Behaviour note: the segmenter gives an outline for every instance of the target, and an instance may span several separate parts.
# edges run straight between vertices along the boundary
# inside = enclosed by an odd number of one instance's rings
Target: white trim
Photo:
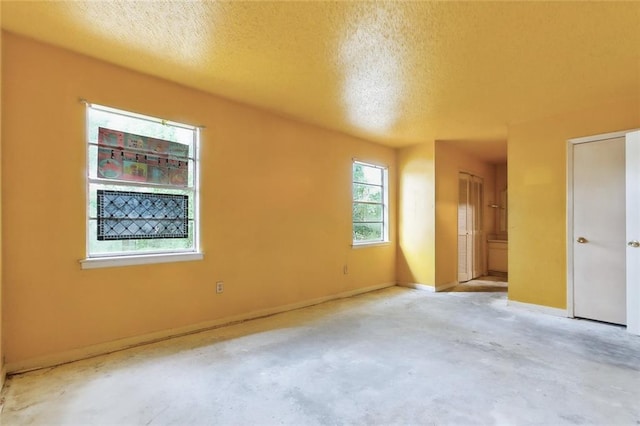
[[[93,108],[93,109],[109,113],[126,117],[132,117],[137,119],[184,129],[189,130],[194,130],[201,129],[204,127],[169,120],[121,109],[93,103],[83,99],[81,101],[85,103],[88,108]]]
[[[6,377],[7,373],[6,365],[3,365],[1,370],[0,371],[0,390],[1,392],[3,388],[6,381]],[[2,403],[3,403],[2,399],[0,399],[0,414],[2,411]]]
[[[194,248],[197,252],[201,252],[201,220],[200,209],[201,205],[200,198],[201,189],[200,160],[200,145],[202,141],[201,138],[202,128],[197,128],[194,133],[193,174],[194,172],[193,180],[194,192],[193,196],[194,202],[194,219],[193,223],[194,227]]]
[[[640,335],[640,278],[640,266],[638,260],[638,248],[627,246],[626,252],[626,324],[628,332],[634,335]],[[625,173],[626,182],[636,182],[640,181],[639,163],[640,159],[640,131],[628,133],[625,137],[625,163],[626,161]],[[626,216],[626,235],[628,243],[634,240],[640,240],[640,227],[637,220],[640,209],[640,201],[637,196],[638,190],[637,185],[626,185],[626,211],[634,214]]]
[[[574,201],[573,192],[573,141],[568,139],[566,147],[567,168],[566,181],[566,210],[567,214],[566,219],[566,236],[565,245],[567,262],[566,265],[566,312],[568,317],[574,318],[574,293],[573,252],[573,236],[574,232],[573,219],[573,205]]]
[[[384,167],[382,170],[383,188],[383,217],[384,221],[383,226],[383,233],[384,241],[387,242],[389,241],[390,229],[390,221],[389,202],[390,204],[389,195],[389,186],[388,167]]]
[[[566,257],[567,261],[566,266],[566,298],[567,302],[566,315],[571,318],[575,317],[574,306],[574,275],[573,266],[574,262],[573,247],[573,235],[574,231],[573,216],[573,204],[574,200],[573,193],[573,171],[574,167],[573,146],[577,144],[592,142],[625,137],[627,133],[633,132],[635,130],[625,130],[621,131],[613,132],[603,134],[569,139],[566,146],[567,148],[566,156],[567,160],[566,188],[567,192],[566,201],[566,228],[567,232],[566,237]],[[629,317],[629,311],[626,316]]]
[[[391,245],[391,241],[377,241],[373,242],[366,242],[352,243],[352,248],[355,249],[370,247],[381,246],[386,246]]]
[[[454,287],[458,285],[459,283],[458,281],[455,281],[444,284],[438,285],[435,286],[435,291],[438,292],[444,291]]]
[[[544,314],[559,317],[567,317],[567,312],[565,309],[555,308],[547,306],[527,303],[510,300],[507,301],[507,306],[511,307],[525,310],[530,312]]]
[[[388,164],[375,161],[365,160],[360,159],[355,157],[352,157],[352,163],[358,163],[364,165],[375,167],[383,169],[388,169]]]
[[[83,148],[85,151],[85,179],[84,183],[85,187],[85,231],[85,256],[90,252],[90,244],[89,240],[90,230],[90,222],[89,218],[91,217],[89,180],[90,170],[90,151],[88,144],[90,137],[89,127],[90,129],[89,118],[91,104],[85,100],[81,100],[84,104],[84,113],[85,133],[83,143]]]
[[[618,138],[623,137],[628,133],[634,131],[634,128],[629,130],[617,131],[604,134],[594,135],[588,136],[569,139],[568,142],[571,145],[605,140]]]
[[[346,298],[361,294],[394,286],[396,283],[386,283],[360,288],[296,303],[275,307],[203,322],[196,324],[141,335],[98,344],[76,349],[15,362],[11,362],[6,365],[6,371],[11,374],[19,373],[58,365],[114,352],[186,335],[205,331],[242,322],[315,305],[333,300]]]
[[[79,261],[82,269],[90,269],[139,265],[176,262],[204,260],[204,253],[183,253],[139,255],[131,256],[105,257],[88,258]]]
[[[447,290],[454,287],[459,284],[458,280],[444,284],[438,285],[431,285],[419,283],[398,283],[395,285],[402,287],[432,292],[439,292]]]
[[[396,285],[400,287],[404,287],[423,291],[436,292],[436,288],[434,286],[425,284],[417,283],[397,283]]]

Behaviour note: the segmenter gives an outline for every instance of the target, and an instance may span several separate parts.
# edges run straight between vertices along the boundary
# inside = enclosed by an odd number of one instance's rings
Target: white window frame
[[[355,165],[358,164],[368,167],[379,169],[382,175],[382,183],[381,187],[383,196],[381,203],[373,203],[378,205],[382,205],[382,222],[383,234],[381,239],[371,240],[357,241],[353,239],[353,228],[356,222],[354,222],[352,216],[352,247],[359,247],[389,244],[389,195],[388,172],[388,167],[383,165],[362,161],[354,158],[352,161],[351,173],[352,189],[352,210],[354,204],[366,204],[366,203],[354,200],[353,183],[364,183],[362,182],[355,182],[353,175],[353,170]]]
[[[85,145],[86,153],[86,215],[85,219],[86,227],[86,258],[79,261],[82,269],[88,269],[161,263],[202,260],[204,256],[200,247],[200,202],[199,197],[200,189],[199,156],[200,134],[201,127],[171,121],[83,101],[86,106],[85,116],[86,120]],[[156,123],[190,130],[194,132],[192,161],[193,167],[193,247],[185,249],[162,249],[147,251],[139,251],[99,253],[90,253],[91,226],[95,226],[91,219],[90,190],[92,184],[110,184],[134,189],[149,188],[158,188],[177,189],[172,186],[129,181],[112,181],[92,177],[90,167],[91,145],[89,130],[89,117],[90,109]]]

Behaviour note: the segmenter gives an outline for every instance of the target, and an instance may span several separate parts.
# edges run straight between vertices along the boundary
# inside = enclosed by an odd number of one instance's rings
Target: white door
[[[607,139],[577,144],[573,145],[573,283],[574,316],[619,324],[626,324],[626,254],[625,215],[625,137]]]
[[[458,282],[465,282],[472,279],[473,252],[472,235],[471,236],[472,222],[471,210],[469,207],[469,184],[471,176],[465,173],[459,173],[459,192],[458,215]]]
[[[472,278],[477,278],[485,273],[484,261],[485,257],[485,250],[486,242],[484,236],[483,226],[484,222],[483,208],[484,202],[483,182],[482,178],[476,176],[472,176],[470,184],[470,189],[469,193],[470,197],[470,205],[472,213],[472,229],[471,229],[473,249]]]
[[[627,269],[627,331],[640,336],[640,211],[640,131],[626,134],[626,191],[627,211],[626,215],[627,241],[626,263]]]
[[[465,173],[459,173],[458,230],[458,282],[464,282],[480,276],[484,273],[484,256],[485,248],[483,225],[483,182],[482,178]]]

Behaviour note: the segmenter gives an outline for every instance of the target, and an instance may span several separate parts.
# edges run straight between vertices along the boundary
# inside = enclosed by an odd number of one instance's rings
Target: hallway
[[[619,424],[636,425],[640,420],[638,393],[640,386],[640,338],[629,335],[622,327],[536,314],[507,306],[504,292],[460,292],[437,293],[393,287],[383,290],[140,347],[56,367],[10,377],[3,393],[4,406],[0,420],[7,425],[78,424],[159,425],[174,424],[279,424],[302,425],[325,424]]]

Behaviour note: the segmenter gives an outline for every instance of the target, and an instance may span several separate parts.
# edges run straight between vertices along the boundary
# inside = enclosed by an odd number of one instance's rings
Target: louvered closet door
[[[484,255],[485,250],[483,224],[483,179],[466,173],[459,173],[458,232],[458,282],[464,282],[485,274]]]
[[[484,240],[483,223],[484,219],[483,212],[483,179],[473,175],[470,182],[470,200],[469,207],[471,211],[473,227],[471,231],[471,236],[473,247],[472,255],[473,255],[471,279],[476,278],[484,274],[484,252],[485,247]]]
[[[473,218],[469,204],[469,198],[470,180],[471,176],[465,173],[459,173],[459,193],[458,216],[458,281],[463,282],[472,279],[473,251],[471,230]]]

